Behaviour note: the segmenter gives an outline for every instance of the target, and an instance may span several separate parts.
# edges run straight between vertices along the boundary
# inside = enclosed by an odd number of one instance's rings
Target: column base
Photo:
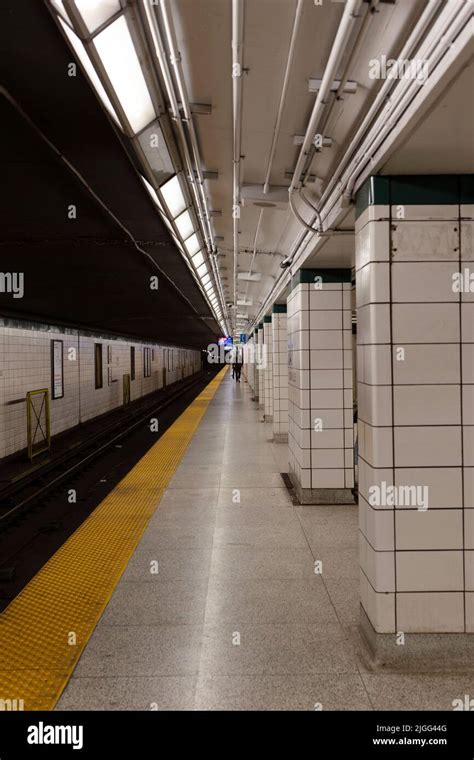
[[[274,442],[277,443],[287,443],[288,441],[288,434],[286,433],[274,433]]]
[[[377,670],[416,673],[425,672],[429,673],[461,671],[474,671],[474,635],[463,633],[404,633],[404,644],[396,643],[400,638],[400,633],[377,633],[361,604],[360,613],[359,631],[361,647],[361,656],[366,667],[370,670]]]
[[[314,489],[302,488],[300,484],[293,473],[288,473],[297,498],[300,504],[328,505],[341,504],[355,504],[356,502],[354,495],[351,489],[340,489],[318,488]]]

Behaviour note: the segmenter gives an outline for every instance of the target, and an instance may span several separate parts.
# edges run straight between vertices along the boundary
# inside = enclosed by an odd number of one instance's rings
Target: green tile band
[[[314,284],[316,277],[322,277],[322,283],[351,283],[351,269],[347,268],[342,268],[340,269],[301,269],[292,277],[290,289],[293,290],[300,284]]]
[[[374,176],[367,179],[356,194],[355,214],[356,218],[370,205],[452,205],[474,203],[474,175],[425,175]]]
[[[271,323],[271,317],[269,314],[267,317],[267,314],[264,318],[264,323]]]
[[[371,205],[389,205],[390,201],[390,182],[388,177],[376,176],[372,176],[367,179],[357,192],[355,206],[355,217],[360,216],[367,207]]]
[[[274,304],[272,308],[272,313],[285,313],[287,312],[287,308],[286,304]]]

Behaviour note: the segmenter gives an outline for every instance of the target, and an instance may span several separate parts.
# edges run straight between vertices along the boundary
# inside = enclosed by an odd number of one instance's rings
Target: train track
[[[206,386],[215,373],[208,370],[187,381],[181,381],[178,387],[172,386],[159,398],[143,399],[101,430],[8,486],[0,490],[0,612],[28,581],[86,518],[106,495],[157,440],[202,388]],[[159,415],[159,435],[150,432],[149,420]],[[77,502],[69,504],[66,494],[71,489],[77,490]]]

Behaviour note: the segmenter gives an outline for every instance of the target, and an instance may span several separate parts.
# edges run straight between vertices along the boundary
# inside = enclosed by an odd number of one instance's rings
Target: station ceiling
[[[2,143],[0,157],[6,195],[2,238],[3,270],[26,271],[25,299],[15,301],[0,294],[0,307],[44,319],[56,318],[147,338],[203,346],[221,331],[139,178],[139,162],[129,143],[112,124],[79,68],[77,77],[68,77],[68,64],[75,58],[42,0],[3,0],[0,9],[1,56],[4,62],[2,83],[38,127],[80,172],[86,182],[160,267],[158,294],[149,288],[149,277],[154,274],[153,263],[133,245],[115,219],[111,218],[4,96],[0,96]],[[288,190],[317,93],[309,83],[322,78],[346,4],[337,0],[320,3],[310,0],[243,0],[242,49],[241,171],[242,199],[238,229],[238,253],[234,258],[233,175],[232,0],[163,0],[154,7],[168,6],[190,103],[199,105],[193,116],[212,231],[217,243],[216,260],[223,291],[222,306],[236,331],[244,331],[262,318],[274,299],[284,301],[287,278],[282,276],[281,261],[299,249],[305,266],[350,267],[354,262],[354,207],[352,202],[343,207],[336,234],[318,240],[312,232],[308,235],[289,207]],[[429,4],[423,0],[363,0],[351,43],[338,60],[337,76],[355,86],[337,96],[334,89],[324,108],[321,127],[329,143],[307,156],[305,191],[311,204],[318,204],[383,84],[370,76],[370,61],[398,56]],[[391,136],[372,160],[373,173],[453,173],[474,171],[472,143],[473,101],[468,96],[474,80],[473,42],[443,73],[430,73],[427,96],[418,112],[402,114],[403,129],[391,143]],[[145,0],[120,0],[120,12],[139,18]],[[291,67],[287,70],[293,26],[298,7],[302,8]],[[447,6],[440,0],[427,28],[430,33]],[[286,70],[289,80],[277,130],[277,120]],[[145,58],[153,69],[157,52],[149,46]],[[69,220],[66,211],[71,204],[77,205],[77,220]],[[237,276],[237,308],[233,309],[235,257]],[[383,110],[374,119],[373,129],[382,128]],[[464,1],[450,3],[460,16]],[[164,98],[165,119],[169,118],[170,103]],[[270,196],[263,193],[268,173]],[[170,131],[178,129],[170,118]]]
[[[75,77],[68,76],[68,65],[73,58],[44,4],[38,0],[3,0],[0,6],[0,38],[2,67],[0,101],[0,168],[2,179],[1,272],[24,272],[24,298],[14,298],[8,293],[0,293],[0,314],[68,324],[187,346],[203,348],[221,333],[206,302],[155,209],[139,177],[125,143],[111,125],[80,69]],[[141,253],[123,228],[130,232]],[[80,174],[79,178],[64,159]]]

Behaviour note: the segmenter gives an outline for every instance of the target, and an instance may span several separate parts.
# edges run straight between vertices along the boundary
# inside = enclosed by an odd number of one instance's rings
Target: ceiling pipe
[[[399,86],[396,101],[389,106],[383,120],[383,127],[372,138],[368,145],[362,150],[354,161],[356,167],[351,167],[351,173],[345,184],[343,192],[343,201],[347,206],[351,201],[357,179],[362,172],[367,163],[371,161],[377,150],[387,135],[398,122],[409,103],[416,94],[420,85],[415,79],[407,80],[403,79]],[[439,22],[441,36],[435,40],[424,44],[420,49],[418,55],[421,60],[428,60],[431,70],[435,67],[447,49],[443,41],[444,36],[450,40],[454,38],[472,15],[472,9],[467,5],[445,7],[448,18],[440,17]],[[446,31],[446,25],[450,25]]]
[[[203,222],[206,229],[204,230],[208,244],[208,250],[215,251],[215,246],[207,204],[207,200],[204,191],[204,179],[195,128],[181,62],[181,56],[177,47],[177,41],[174,26],[169,9],[167,0],[160,0],[160,8],[167,37],[171,63],[174,71],[184,115],[184,121],[187,125],[197,178],[198,187],[200,192],[203,211]]]
[[[375,119],[383,103],[387,100],[389,90],[395,86],[396,80],[387,79],[379,91],[374,101],[370,107],[339,164],[328,186],[322,196],[319,205],[322,215],[326,218],[330,212],[324,213],[325,206],[334,194],[339,195],[338,187],[342,185],[340,178],[346,166],[352,158],[359,142],[368,131],[371,124]],[[416,24],[397,58],[402,59],[411,58],[418,43],[426,32],[428,27],[444,0],[428,0],[427,5]],[[285,278],[288,278],[288,271],[281,273],[264,302],[255,320],[255,324],[264,312],[275,291],[284,286]],[[308,236],[308,232],[304,232],[297,243],[291,257],[293,262],[300,256],[302,247]],[[310,222],[315,223],[316,214]]]
[[[384,84],[366,115],[336,171],[318,203],[318,208],[313,207],[301,191],[299,196],[311,207],[313,214],[309,224],[305,221],[304,226],[311,232],[320,232],[312,227],[316,219],[321,218],[322,214],[319,209],[323,209],[324,205],[335,185],[341,169],[349,161],[348,156],[352,157],[357,141],[361,139],[378,112],[382,104],[386,99],[388,91],[395,86],[394,80],[386,79]],[[441,3],[443,0],[429,0],[427,7],[418,21],[399,55],[400,60],[409,57],[412,53],[415,46],[421,38]],[[299,238],[292,255],[292,261],[298,256],[301,248],[306,239],[308,232],[304,232]],[[322,220],[319,224],[322,230]]]
[[[233,270],[233,286],[234,324],[236,311],[237,295],[237,263],[239,248],[239,226],[241,171],[241,133],[242,111],[242,92],[244,17],[244,0],[232,0],[232,72],[233,94],[233,210],[233,247],[234,251]]]
[[[292,29],[288,54],[277,116],[273,132],[273,136],[270,151],[263,187],[263,191],[266,195],[269,191],[271,171],[277,144],[286,97],[296,48],[296,41],[298,33],[305,0],[297,0]]]
[[[338,88],[335,94],[335,101],[341,100],[348,80],[350,70],[350,66],[352,62],[357,56],[363,45],[368,29],[370,20],[372,19],[377,10],[380,0],[371,0],[370,4],[364,17],[360,30],[353,48],[350,55],[350,59],[346,66]]]
[[[249,272],[250,276],[252,272],[253,265],[257,251],[257,246],[260,229],[264,210],[264,208],[261,208],[260,211],[254,238],[254,242],[252,255],[250,263]],[[248,281],[246,286],[245,295],[245,301],[247,297],[250,281]]]
[[[331,51],[325,69],[321,85],[316,98],[289,189],[290,205],[297,219],[301,222],[301,217],[295,213],[295,207],[291,201],[293,193],[301,189],[302,183],[302,176],[305,164],[315,136],[334,80],[355,24],[359,17],[358,13],[362,4],[362,0],[347,0]],[[319,232],[317,228],[309,227],[310,231]]]
[[[394,88],[396,81],[392,79],[386,79],[369,109],[364,118],[339,164],[321,198],[319,206],[322,207],[331,194],[338,182],[344,169],[351,159],[358,145],[371,124],[374,120],[381,107],[386,101],[389,91]],[[444,0],[429,0],[423,12],[402,49],[397,59],[403,59],[410,58],[415,48],[441,4]]]
[[[202,207],[202,200],[195,181],[194,170],[183,126],[181,112],[174,88],[174,84],[168,62],[168,56],[157,20],[152,8],[147,0],[143,0],[143,5],[158,59],[170,103],[172,114],[182,145],[188,177],[193,194],[199,219],[203,222],[205,217]],[[212,256],[207,255],[214,273],[214,277],[221,296],[222,315],[226,315],[226,303],[223,292],[220,277],[216,277],[214,266],[215,262]]]
[[[222,304],[224,314],[226,306],[220,275],[215,258],[216,247],[210,219],[207,200],[204,189],[204,179],[200,154],[196,132],[182,66],[181,57],[177,45],[175,29],[169,7],[168,0],[160,0],[160,8],[167,37],[170,55],[170,60],[174,71],[184,115],[184,120],[187,125],[197,178],[198,192],[200,196],[200,200],[203,228],[211,266]]]
[[[380,0],[373,0],[368,6],[346,64],[337,91],[328,93],[332,100],[319,128],[320,134],[327,134],[329,122],[334,112],[334,107],[337,102],[343,100],[344,91],[350,72],[352,63],[358,54],[364,41],[369,27],[369,23],[377,9]],[[317,149],[312,145],[307,158],[306,167],[302,184],[306,183],[307,179],[311,172],[311,166]],[[317,210],[300,189],[299,196],[308,206],[313,213]],[[322,221],[318,218],[319,229],[322,229]]]

